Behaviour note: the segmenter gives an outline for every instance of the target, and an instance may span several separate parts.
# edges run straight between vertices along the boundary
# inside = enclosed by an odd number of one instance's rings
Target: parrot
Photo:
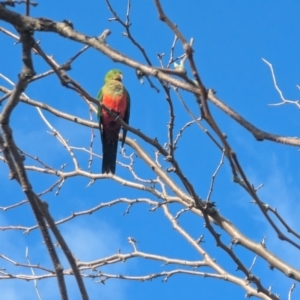
[[[104,79],[104,85],[100,90],[97,96],[99,103],[104,105],[120,115],[118,116],[127,124],[129,124],[130,110],[130,97],[128,92],[122,83],[123,75],[121,71],[117,69],[113,69],[108,71]],[[115,174],[118,142],[118,136],[121,128],[120,124],[115,117],[109,115],[107,111],[99,106],[98,109],[98,116],[100,132],[102,144],[103,157],[102,164],[102,173],[110,173]],[[126,138],[127,130],[123,128],[122,148]]]

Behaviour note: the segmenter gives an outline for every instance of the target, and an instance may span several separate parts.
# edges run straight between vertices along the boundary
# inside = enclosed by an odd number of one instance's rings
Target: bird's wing
[[[127,104],[126,111],[124,117],[124,122],[127,124],[129,124],[130,110],[130,96],[127,90],[125,88],[126,94],[126,100]],[[122,143],[122,147],[124,146],[125,140],[126,138],[127,130],[123,128],[123,134]]]
[[[99,127],[101,135],[101,139],[103,143],[103,134],[102,121],[101,108],[102,107],[98,106],[97,116],[99,121]],[[103,88],[101,88],[98,93],[97,98],[98,99],[100,104],[102,103],[103,97]]]

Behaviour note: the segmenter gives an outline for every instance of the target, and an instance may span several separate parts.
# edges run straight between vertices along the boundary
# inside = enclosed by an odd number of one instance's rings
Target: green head
[[[113,69],[109,71],[106,75],[104,79],[105,84],[108,81],[112,80],[116,80],[122,82],[123,76],[122,72],[120,70],[116,69]]]

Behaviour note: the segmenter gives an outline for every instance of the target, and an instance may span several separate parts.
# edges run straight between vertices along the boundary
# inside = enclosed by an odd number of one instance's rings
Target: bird
[[[117,118],[110,115],[104,108],[98,107],[98,115],[100,132],[102,144],[103,157],[102,164],[102,174],[115,174],[118,143],[118,136],[122,125],[116,120],[119,116],[126,124],[129,124],[130,110],[130,95],[122,83],[123,75],[121,71],[117,69],[113,69],[108,71],[104,79],[104,85],[100,90],[97,96],[99,103],[104,105],[113,111],[118,114]],[[123,127],[122,148],[126,138],[127,130]]]

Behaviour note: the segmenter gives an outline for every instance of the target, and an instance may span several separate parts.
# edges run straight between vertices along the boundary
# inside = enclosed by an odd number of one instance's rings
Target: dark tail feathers
[[[102,169],[102,173],[110,173],[115,174],[116,165],[116,161],[118,144],[118,140],[114,143],[109,143],[107,139],[105,138],[104,137],[102,142],[103,144],[103,152]]]

